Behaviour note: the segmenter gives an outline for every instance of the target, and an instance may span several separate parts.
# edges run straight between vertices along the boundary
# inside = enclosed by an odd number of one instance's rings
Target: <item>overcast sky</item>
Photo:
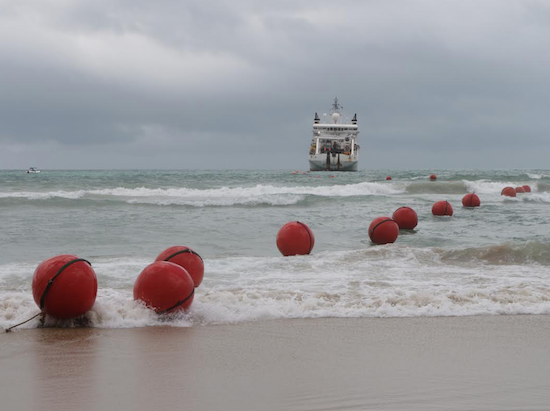
[[[550,0],[441,0],[285,1],[238,0],[224,1],[105,0],[83,1],[58,0],[0,0],[0,169],[25,169],[32,165],[43,169],[132,168],[271,168],[308,169],[307,158],[314,112],[326,113],[337,95],[347,115],[358,114],[361,150],[360,168],[550,168]]]

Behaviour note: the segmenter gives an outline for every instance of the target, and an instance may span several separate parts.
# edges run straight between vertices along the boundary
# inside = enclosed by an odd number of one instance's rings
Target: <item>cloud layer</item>
[[[348,116],[358,112],[362,150],[361,168],[516,167],[545,167],[550,149],[548,126],[550,50],[550,6],[546,1],[437,0],[341,2],[315,1],[289,2],[226,1],[146,2],[141,0],[80,2],[66,0],[0,1],[0,168],[25,168],[32,165],[49,168],[306,168],[313,113],[327,111],[333,98],[338,96]]]

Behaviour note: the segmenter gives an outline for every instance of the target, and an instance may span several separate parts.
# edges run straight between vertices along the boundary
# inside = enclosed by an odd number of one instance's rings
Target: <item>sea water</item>
[[[58,254],[74,254],[91,262],[97,275],[99,287],[95,306],[86,316],[93,327],[136,327],[160,324],[178,326],[228,323],[284,318],[457,316],[507,314],[550,314],[550,170],[473,171],[469,170],[361,171],[357,173],[270,171],[44,171],[39,174],[27,174],[21,171],[0,171],[0,327],[9,327],[39,312],[32,297],[31,283],[34,270],[41,261]],[[189,312],[160,317],[133,300],[133,284],[138,275],[162,250],[173,245],[189,246],[201,255],[205,263],[205,276]],[[402,232],[395,243],[378,247],[369,241],[367,229],[372,218],[390,215],[401,206],[410,206],[418,213],[419,223],[413,232]],[[308,224],[315,236],[315,246],[310,256],[282,257],[276,248],[275,239],[280,226],[295,219]],[[435,217],[430,213],[433,202],[447,199],[455,209],[453,217]],[[499,195],[504,186],[531,185],[532,192],[510,198]],[[478,193],[482,207],[472,209],[462,208],[461,199],[468,192]],[[47,324],[71,326],[72,322],[47,319]],[[23,327],[36,327],[39,320],[33,320]],[[429,181],[429,174],[436,172],[438,181]],[[390,181],[384,180],[388,173],[394,178]]]

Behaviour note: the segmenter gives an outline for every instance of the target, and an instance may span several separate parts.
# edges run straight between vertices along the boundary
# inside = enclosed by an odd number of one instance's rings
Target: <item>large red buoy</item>
[[[502,190],[501,195],[506,196],[512,197],[516,197],[516,190],[512,187],[506,187]]]
[[[195,287],[198,287],[202,282],[204,274],[204,264],[202,259],[199,254],[192,250],[191,248],[183,246],[173,246],[166,249],[156,257],[155,261],[168,261],[181,266],[187,271],[193,280]]]
[[[452,216],[453,214],[453,210],[451,204],[447,201],[439,201],[435,203],[434,204],[432,208],[432,214],[436,216]]]
[[[378,244],[382,244],[393,243],[397,238],[399,234],[399,227],[395,221],[388,217],[378,217],[373,220],[370,224],[368,229],[368,233],[369,237],[373,243]]]
[[[530,193],[531,191],[531,189],[529,185],[523,185],[524,192],[526,193]]]
[[[311,253],[315,243],[315,239],[313,234],[309,227],[305,224],[297,221],[286,223],[280,230],[277,235],[276,240],[277,247],[283,256],[306,255]]]
[[[387,181],[392,180],[392,177],[388,175],[386,178]]]
[[[474,193],[469,193],[464,196],[462,200],[462,203],[464,207],[479,207],[480,205],[480,200],[478,196]]]
[[[525,193],[525,191],[523,187],[521,186],[515,188],[516,193]]]
[[[418,223],[418,219],[417,214],[412,208],[408,207],[400,207],[393,213],[392,218],[398,225],[400,229],[407,229],[411,230],[415,228]]]
[[[433,181],[434,181],[438,178],[437,177],[435,174],[431,174],[430,176],[430,180]]]
[[[61,319],[74,318],[82,315],[91,309],[95,302],[98,287],[96,275],[89,262],[74,255],[58,255],[40,263],[34,273],[32,284],[33,298],[36,303],[45,314]]]
[[[145,268],[140,274],[135,282],[133,292],[134,300],[140,300],[144,302],[146,306],[154,310],[159,314],[170,313],[189,308],[193,300],[194,294],[194,284],[193,280],[187,271],[182,267],[174,263],[163,261],[156,261]]]

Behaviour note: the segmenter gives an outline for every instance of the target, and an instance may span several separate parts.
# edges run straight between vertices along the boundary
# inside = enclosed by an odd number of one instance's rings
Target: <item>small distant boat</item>
[[[40,173],[40,170],[38,168],[34,167],[30,167],[26,172],[27,173]]]

